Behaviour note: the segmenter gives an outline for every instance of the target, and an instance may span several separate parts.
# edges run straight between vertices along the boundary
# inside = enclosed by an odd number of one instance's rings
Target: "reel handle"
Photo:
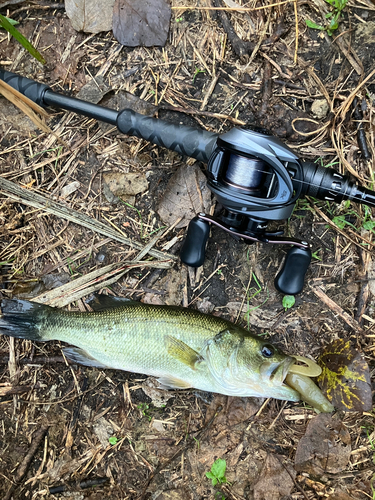
[[[204,264],[206,244],[210,230],[210,224],[204,220],[203,220],[198,217],[194,217],[190,222],[188,228],[186,238],[180,253],[180,257],[182,262],[192,267],[199,267]]]
[[[303,248],[292,246],[287,253],[283,267],[276,277],[274,283],[276,289],[280,292],[286,295],[295,295],[301,292],[303,288],[305,275],[311,261],[312,256],[310,248]]]

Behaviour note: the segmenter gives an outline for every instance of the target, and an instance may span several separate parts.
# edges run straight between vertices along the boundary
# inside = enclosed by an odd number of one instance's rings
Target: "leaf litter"
[[[116,0],[66,0],[65,5],[66,13],[70,20],[74,29],[78,31],[83,31],[86,33],[98,33],[108,31],[112,29],[113,8]]]
[[[135,2],[131,0],[67,0],[65,4],[66,12],[75,30],[95,34],[109,31],[113,29],[113,36],[123,45],[130,47],[144,46],[148,47],[165,45],[168,36],[171,13],[171,8],[168,0],[139,0]]]
[[[148,47],[155,46],[164,46],[168,36],[171,13],[170,2],[167,0],[137,0],[136,3],[130,0],[115,0],[113,15],[113,33],[115,38],[122,44],[129,47],[144,46]]]
[[[197,163],[191,165],[187,165],[183,168],[179,168],[171,178],[159,203],[157,210],[159,215],[164,222],[169,225],[176,225],[177,228],[186,227],[192,218],[199,212],[209,212],[211,205],[211,193],[206,184],[206,179]]]
[[[16,350],[2,338],[3,381],[15,390],[2,395],[1,473],[10,480],[0,486],[3,498],[19,464],[35,444],[34,427],[48,422],[48,440],[38,448],[17,494],[48,495],[48,487],[78,479],[108,477],[111,487],[97,486],[98,493],[81,490],[82,497],[141,498],[147,484],[147,495],[159,499],[212,498],[218,491],[228,499],[280,497],[341,500],[372,498],[374,421],[371,411],[317,415],[304,405],[262,400],[221,398],[212,394],[168,392],[168,399],[147,390],[143,377],[66,365],[57,346],[32,345],[16,341]],[[266,37],[248,68],[233,53],[214,11],[200,11],[190,2],[172,2],[173,11],[165,50],[137,48],[120,51],[110,32],[90,37],[74,32],[64,13],[43,17],[37,25],[38,10],[26,19],[16,13],[24,34],[36,33],[49,66],[42,70],[21,53],[14,41],[0,40],[1,61],[16,71],[76,94],[83,87],[83,97],[119,109],[137,104],[142,112],[154,117],[165,105],[196,112],[188,117],[179,111],[178,121],[216,131],[229,130],[224,116],[244,122],[263,122],[306,157],[335,159],[327,136],[302,136],[293,131],[292,120],[313,117],[316,101],[328,98],[338,112],[357,84],[350,51],[324,40],[311,30],[299,34],[299,58],[314,62],[314,77],[301,62],[293,63],[295,25],[292,6],[280,6],[252,12],[229,12],[229,19],[243,40],[250,40],[254,47],[269,18],[268,31],[276,30],[277,20],[284,15],[288,30],[269,46]],[[169,250],[176,253],[184,233],[175,223],[165,238],[153,243],[153,237],[166,224],[157,211],[168,188],[171,194],[165,209],[170,227],[183,215],[184,226],[202,207],[204,180],[173,179],[178,169],[185,170],[186,160],[135,138],[124,137],[104,125],[66,113],[54,113],[49,125],[69,146],[59,155],[53,147],[57,139],[38,133],[32,123],[23,126],[23,116],[11,110],[7,102],[1,98],[1,134],[0,174],[30,193],[22,203],[6,195],[7,188],[2,184],[0,204],[0,272],[4,295],[42,279],[44,269],[54,269],[68,277],[72,288],[59,291],[68,307],[84,309],[85,279],[92,285],[101,273],[121,268],[121,261],[129,262],[150,242],[158,259],[160,246],[174,241]],[[365,261],[366,248],[359,249],[344,235],[326,227],[310,209],[302,206],[298,218],[291,218],[287,230],[311,240],[321,259],[313,263],[308,276],[326,292],[316,297],[306,288],[287,312],[271,283],[283,256],[283,249],[244,246],[213,229],[204,267],[195,274],[177,268],[162,270],[137,262],[137,268],[107,284],[115,294],[179,304],[202,298],[215,313],[235,320],[240,313],[254,320],[254,329],[289,351],[316,358],[337,336],[352,343],[358,354],[364,352],[373,378],[373,291],[366,292],[365,275],[372,276],[371,260]],[[134,196],[138,213],[129,207],[108,203],[103,192],[104,172],[147,173],[148,191]],[[365,3],[350,20],[355,37],[351,48],[359,55],[366,76],[373,56],[373,12]],[[349,118],[342,126],[332,125],[332,132],[356,173],[366,179],[369,171],[355,142],[355,127]],[[227,483],[213,487],[205,475],[217,459],[225,460]],[[372,85],[369,81],[368,95],[360,90],[365,128],[373,118]],[[54,202],[74,210],[74,223],[42,209]],[[259,294],[253,299],[247,284],[255,265],[262,276]],[[358,305],[360,329],[352,330],[342,318],[355,315]],[[342,208],[317,205],[330,219],[343,214]],[[298,6],[300,21],[312,14],[309,5]],[[105,266],[96,259],[104,241],[107,249]],[[19,379],[13,388],[6,366],[7,362]],[[66,198],[59,199],[63,186],[77,187]],[[77,213],[91,217],[89,226],[81,226]],[[143,243],[134,250],[124,243],[130,239]],[[271,80],[267,80],[266,56],[271,60]],[[210,212],[211,200],[208,195],[203,210]],[[314,117],[323,125],[330,116]],[[27,204],[33,199],[41,202],[37,208]],[[72,295],[75,284],[82,288],[78,295]],[[103,223],[98,233],[93,218]],[[107,441],[115,435],[118,440],[114,446]],[[340,99],[332,100],[338,87]],[[182,187],[189,194],[179,198]]]
[[[319,359],[319,363],[322,368],[322,372],[318,379],[319,385],[335,407],[340,410],[349,411],[362,411],[369,412],[372,408],[372,395],[370,373],[368,365],[362,354],[351,347],[350,342],[344,342],[343,339],[338,339],[325,347]]]

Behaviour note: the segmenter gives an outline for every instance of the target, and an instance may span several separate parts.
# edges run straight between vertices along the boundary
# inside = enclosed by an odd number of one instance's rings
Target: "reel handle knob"
[[[292,246],[286,256],[284,264],[281,270],[276,277],[274,283],[276,289],[280,292],[287,295],[295,295],[301,292],[303,288],[305,275],[311,261],[312,256],[310,248],[303,248],[295,246]]]
[[[180,253],[180,257],[182,262],[192,267],[199,267],[204,264],[206,243],[210,232],[210,224],[204,220],[203,220],[198,217],[194,217],[189,224],[186,238]]]

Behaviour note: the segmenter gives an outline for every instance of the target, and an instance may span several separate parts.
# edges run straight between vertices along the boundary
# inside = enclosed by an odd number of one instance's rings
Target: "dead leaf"
[[[123,90],[121,90],[114,95],[110,97],[105,103],[106,107],[119,110],[126,109],[131,109],[143,115],[150,116],[154,116],[157,111],[158,111],[158,107],[152,104],[151,102],[141,99],[135,95]]]
[[[81,185],[79,181],[74,181],[70,183],[62,188],[60,192],[60,196],[63,198],[67,198],[68,196],[72,194],[79,189]]]
[[[103,175],[104,186],[103,184],[103,191],[108,201],[112,203],[121,200],[127,202],[132,205],[134,205],[134,195],[145,192],[148,188],[148,184],[146,176],[142,173],[105,172]]]
[[[213,416],[217,413],[219,407],[222,408],[215,418],[214,422],[214,426],[218,426],[221,428],[229,429],[236,425],[249,419],[259,410],[262,402],[261,398],[249,398],[231,397],[215,394],[214,398],[207,410],[206,415],[206,422],[209,422]]]
[[[315,475],[321,475],[325,473],[338,473],[345,469],[349,461],[351,452],[351,441],[349,432],[343,423],[329,414],[323,413],[311,420],[307,427],[304,437],[299,441],[296,452],[295,461],[295,467],[298,472],[305,472]]]
[[[143,297],[142,302],[146,304],[161,305],[165,305],[165,301],[163,300],[159,294],[156,294],[151,292],[149,293],[145,293]]]
[[[49,116],[46,110],[19,92],[4,81],[0,80],[0,94],[1,94],[30,118],[33,123],[44,132],[55,136],[58,140],[61,143],[69,149],[69,146],[58,136],[53,132],[45,122],[44,118],[50,117]],[[41,117],[38,116],[39,113]]]
[[[296,474],[295,470],[289,465],[283,466],[281,461],[283,461],[285,457],[279,456],[279,460],[274,454],[268,454],[262,470],[260,474],[260,478],[254,487],[254,500],[277,500],[281,498],[289,496],[294,486],[294,483],[292,477],[294,478]]]
[[[349,342],[339,339],[326,346],[317,363],[322,367],[322,374],[319,376],[318,381],[320,387],[327,397],[337,409],[347,411],[371,411],[372,405],[372,396],[370,375],[368,365],[361,353],[352,348]]]
[[[95,422],[93,425],[93,431],[96,436],[104,449],[107,447],[109,442],[109,438],[114,434],[114,430],[112,425],[103,417],[98,418],[100,419],[95,420]]]
[[[174,224],[177,219],[182,218],[175,228],[179,228],[187,226],[191,219],[199,212],[208,212],[211,204],[211,193],[207,186],[206,178],[199,168],[198,164],[181,166],[172,177],[169,182],[163,196],[158,205],[158,213],[161,218],[166,224],[170,225]]]
[[[81,88],[76,97],[83,100],[96,104],[98,104],[106,94],[113,90],[108,86],[104,77],[99,75],[89,81]]]
[[[143,392],[151,399],[153,406],[160,408],[160,407],[164,407],[168,400],[174,397],[174,393],[168,390],[160,389],[160,384],[156,379],[152,377],[148,377],[141,384]]]
[[[339,491],[336,490],[333,494],[328,497],[327,500],[360,500],[357,498],[355,498],[349,495],[343,491],[339,490]]]
[[[110,31],[112,28],[113,7],[116,0],[65,0],[65,7],[67,15],[71,21],[73,28],[78,31],[82,31],[86,33],[98,33],[104,31]]]
[[[113,33],[115,37],[121,44],[129,47],[144,46],[148,47],[153,46],[164,46],[166,42],[169,30],[169,26],[171,15],[171,8],[168,0],[137,0],[137,3],[132,0],[116,0],[113,11]]]
[[[199,300],[197,303],[197,309],[201,312],[205,314],[211,314],[213,311],[215,307],[215,305],[211,303],[209,299],[206,297],[202,299],[204,300]]]
[[[241,5],[236,2],[235,2],[232,0],[224,0],[224,2],[229,8],[234,9],[241,9],[242,7]]]
[[[47,133],[52,133],[51,129],[45,123],[36,113],[38,113],[46,119],[49,115],[45,110],[22,94],[13,88],[4,81],[0,80],[0,93],[28,116],[32,120],[34,124],[42,130]]]
[[[174,489],[173,487],[173,489],[160,492],[158,491],[154,497],[155,500],[190,500],[193,498],[191,492],[186,488],[182,488]]]
[[[157,491],[154,497],[155,500],[190,500],[192,499],[192,495],[187,489],[183,488],[177,488],[179,489],[174,489],[168,490],[161,492]]]
[[[167,274],[159,280],[158,288],[163,291],[163,300],[164,304],[171,305],[175,305],[180,306],[182,303],[184,295],[184,287],[186,286],[187,274],[187,269],[183,266],[178,269],[173,269]]]
[[[22,112],[16,107],[11,103],[5,99],[0,98],[0,137],[4,136],[7,129],[9,129],[9,123],[12,122],[12,128],[16,130],[23,135],[29,136],[30,132],[35,132],[38,128],[25,113]]]

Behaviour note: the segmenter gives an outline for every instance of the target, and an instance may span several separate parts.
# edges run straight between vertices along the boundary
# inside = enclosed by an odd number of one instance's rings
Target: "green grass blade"
[[[308,19],[305,19],[305,22],[308,27],[314,29],[320,30],[324,30],[325,28],[322,26],[315,23]]]
[[[12,35],[31,55],[36,59],[43,64],[47,63],[46,62],[42,55],[38,52],[28,40],[8,21],[6,17],[0,14],[0,25]]]
[[[7,17],[5,17],[13,26],[16,25],[20,24],[19,23],[19,22]]]

